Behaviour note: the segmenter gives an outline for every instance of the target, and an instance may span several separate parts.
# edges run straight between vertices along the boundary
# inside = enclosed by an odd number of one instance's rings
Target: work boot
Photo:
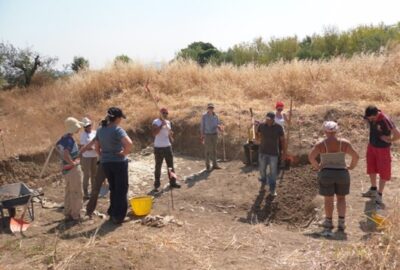
[[[366,192],[362,193],[362,197],[366,197],[373,198],[377,196],[377,190],[374,190],[370,189]]]
[[[179,188],[177,189],[181,188],[181,185],[180,185],[175,182],[170,182],[170,188]]]
[[[331,230],[334,228],[333,224],[332,219],[326,218],[322,224],[322,226],[324,229]]]

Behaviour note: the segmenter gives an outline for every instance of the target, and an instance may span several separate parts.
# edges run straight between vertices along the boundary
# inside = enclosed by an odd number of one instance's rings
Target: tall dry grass
[[[376,103],[392,114],[400,114],[398,98],[400,91],[400,49],[387,55],[360,55],[350,59],[336,58],[329,61],[295,61],[288,63],[280,62],[267,66],[248,66],[236,67],[229,65],[200,67],[194,63],[175,62],[160,70],[136,64],[114,66],[98,71],[83,72],[41,87],[33,87],[26,89],[18,89],[0,94],[0,126],[4,131],[4,138],[8,154],[31,153],[45,149],[62,133],[64,119],[71,115],[78,118],[89,116],[98,121],[102,118],[107,107],[113,105],[122,107],[129,117],[124,127],[133,129],[149,124],[150,119],[157,116],[157,111],[148,95],[144,90],[143,85],[149,78],[151,89],[160,100],[160,106],[168,106],[175,121],[183,120],[196,123],[207,102],[214,102],[228,127],[238,125],[239,118],[243,121],[249,117],[244,112],[251,106],[260,118],[267,110],[271,110],[276,100],[288,101],[293,96],[296,109],[301,109],[305,113],[312,113],[314,106],[351,103],[357,105],[360,109],[368,103]]]

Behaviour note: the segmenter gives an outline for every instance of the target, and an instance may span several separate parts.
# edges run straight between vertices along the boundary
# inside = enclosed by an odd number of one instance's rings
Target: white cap
[[[83,127],[86,127],[92,124],[92,122],[89,118],[85,117],[84,117],[81,122],[83,123]]]
[[[339,127],[337,123],[333,121],[325,121],[323,124],[323,128],[325,132],[328,132],[333,133],[338,131]]]

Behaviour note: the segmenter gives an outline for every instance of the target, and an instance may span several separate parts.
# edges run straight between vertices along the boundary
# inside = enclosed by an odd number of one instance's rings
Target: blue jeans
[[[276,185],[276,180],[278,173],[278,156],[271,155],[259,153],[259,163],[260,177],[260,181],[264,184],[269,184],[270,191],[275,191]],[[270,171],[268,175],[267,175],[266,171],[269,164],[270,168]]]

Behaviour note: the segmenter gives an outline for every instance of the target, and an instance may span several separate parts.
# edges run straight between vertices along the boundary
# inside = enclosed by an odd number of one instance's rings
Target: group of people
[[[92,130],[92,122],[86,117],[81,122],[71,116],[65,120],[66,132],[57,143],[57,148],[61,154],[66,185],[65,196],[65,218],[72,220],[79,220],[84,197],[89,200],[86,209],[86,215],[91,216],[95,208],[99,191],[107,177],[110,193],[110,205],[108,211],[111,220],[117,224],[122,223],[127,213],[128,171],[128,162],[127,155],[131,152],[132,142],[124,129],[120,125],[121,121],[126,118],[121,109],[113,107],[107,111],[107,115],[96,132]],[[338,215],[338,230],[345,230],[346,198],[350,191],[350,171],[357,166],[359,155],[348,140],[336,137],[340,127],[333,121],[327,121],[323,123],[325,139],[315,145],[309,154],[309,161],[318,174],[319,193],[324,197],[325,219],[323,226],[330,231],[333,227],[334,200],[336,195]],[[245,146],[246,162],[251,165],[256,151],[260,175],[259,180],[263,187],[268,184],[271,197],[277,196],[276,183],[280,162],[286,161],[285,123],[290,122],[291,117],[284,113],[284,104],[277,101],[276,112],[268,112],[262,122],[253,120],[248,142]],[[390,148],[392,143],[400,138],[400,133],[391,120],[375,106],[367,106],[364,119],[369,123],[370,132],[367,150],[367,173],[370,177],[371,188],[361,196],[374,198],[377,205],[382,206],[385,183],[391,179],[391,157]],[[166,162],[170,188],[181,188],[175,176],[172,145],[174,138],[168,109],[162,107],[159,117],[152,122],[152,133],[154,137],[154,151],[155,163],[153,192],[158,192],[161,185],[161,170],[164,159]],[[205,150],[205,170],[210,171],[222,168],[217,164],[217,150],[218,134],[224,130],[224,126],[215,112],[215,107],[211,102],[200,120],[200,138]],[[85,131],[81,134],[79,148],[72,136],[83,127]],[[346,154],[351,156],[351,162],[347,166],[345,158]],[[89,177],[92,186],[90,195],[88,189]],[[80,165],[84,168],[83,178]],[[379,175],[379,183],[376,176]]]
[[[345,230],[346,198],[350,191],[350,176],[349,171],[355,168],[359,160],[359,155],[348,140],[336,137],[339,130],[338,122],[326,121],[322,124],[325,135],[325,139],[315,145],[309,154],[309,161],[318,174],[319,194],[324,197],[325,219],[322,225],[327,231],[334,228],[332,219],[334,208],[334,201],[336,196],[338,216],[338,230]],[[290,115],[282,114],[284,104],[278,101],[276,105],[277,112],[268,112],[265,117],[265,122],[261,123],[253,120],[252,126],[249,132],[248,142],[244,145],[245,155],[245,164],[252,165],[256,160],[260,171],[260,180],[263,186],[268,183],[271,197],[277,196],[276,187],[276,180],[279,167],[279,161],[285,161],[286,145],[284,132],[285,122],[290,122]],[[371,105],[366,108],[364,118],[369,125],[370,131],[366,157],[367,165],[367,173],[370,178],[371,187],[361,196],[373,198],[378,208],[384,207],[383,200],[383,193],[385,185],[391,178],[391,144],[400,138],[400,133],[390,118],[375,106]],[[345,156],[351,156],[351,162],[347,166]],[[270,168],[267,176],[266,167]],[[379,174],[379,183],[376,179]],[[257,159],[253,154],[257,153]]]

